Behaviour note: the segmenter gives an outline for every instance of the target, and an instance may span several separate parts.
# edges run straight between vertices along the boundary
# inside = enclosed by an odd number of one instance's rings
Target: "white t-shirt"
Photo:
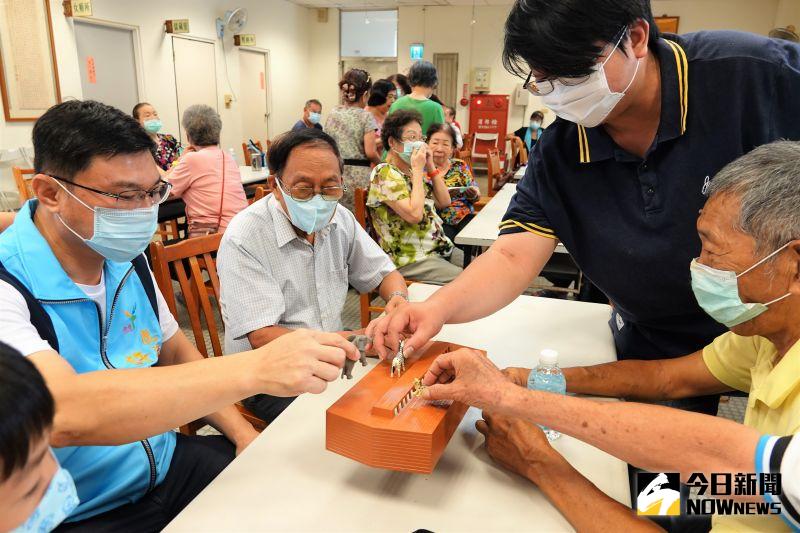
[[[26,356],[41,351],[54,349],[47,341],[41,338],[35,327],[31,322],[30,312],[23,296],[12,285],[0,280],[0,340],[19,351]],[[156,292],[163,342],[169,340],[179,329],[178,324],[169,309],[151,274]],[[99,305],[101,312],[101,316],[105,317],[106,305],[106,291],[103,274],[98,285],[77,285],[87,296]]]

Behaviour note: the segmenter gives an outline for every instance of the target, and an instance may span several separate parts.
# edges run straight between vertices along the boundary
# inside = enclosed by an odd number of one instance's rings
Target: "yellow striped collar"
[[[662,95],[661,118],[657,139],[660,142],[676,138],[685,133],[688,113],[688,85],[689,73],[687,56],[683,48],[674,40],[660,38],[654,50],[660,65]],[[615,144],[602,127],[588,128],[578,125],[576,129],[578,149],[578,158],[580,163],[588,163],[614,157]]]

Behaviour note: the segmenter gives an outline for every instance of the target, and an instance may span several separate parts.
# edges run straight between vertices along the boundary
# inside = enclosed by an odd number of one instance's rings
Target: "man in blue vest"
[[[80,502],[62,528],[89,530],[160,530],[257,435],[234,407],[234,402],[258,393],[289,397],[304,392],[319,393],[338,376],[346,358],[358,359],[357,349],[338,335],[299,331],[258,349],[220,358],[205,359],[180,330],[154,283],[142,254],[156,229],[158,205],[169,195],[170,185],[161,180],[154,160],[152,140],[136,121],[115,108],[93,101],[67,101],[48,110],[33,127],[36,174],[31,183],[36,199],[25,204],[9,228],[0,235],[0,339],[28,357],[43,375],[57,406],[51,440],[58,460],[75,481]],[[224,436],[192,437],[176,434],[172,429],[202,417]]]

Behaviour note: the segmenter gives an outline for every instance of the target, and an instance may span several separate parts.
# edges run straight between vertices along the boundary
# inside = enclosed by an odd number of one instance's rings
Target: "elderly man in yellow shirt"
[[[762,434],[781,436],[800,432],[800,142],[780,141],[760,147],[724,167],[710,183],[708,200],[696,224],[702,245],[700,256],[690,264],[691,284],[699,304],[708,314],[731,329],[702,350],[686,356],[663,360],[627,360],[601,365],[564,369],[568,392],[650,401],[686,398],[738,390],[749,394],[744,423]],[[526,384],[530,369],[506,369],[507,381],[499,378],[491,363],[476,355],[463,354],[440,358],[425,377],[427,399],[455,399],[499,413],[547,423],[536,410],[548,411],[545,404],[567,404],[568,398],[524,390],[517,386]],[[489,443],[502,435],[507,457],[516,457],[513,461],[498,459],[505,465],[525,475],[541,433],[531,424],[497,424],[478,422]],[[790,529],[777,515],[765,516],[714,516],[713,527],[720,531],[785,531]],[[675,439],[668,439],[660,420],[652,420],[652,431],[617,433],[619,439],[638,438],[642,448],[657,448],[661,442],[676,446]],[[605,434],[612,431],[583,416],[572,419],[573,432],[563,420],[558,428],[574,435],[591,426]],[[686,454],[701,453],[715,444],[691,434],[681,443]],[[580,523],[580,515],[593,507],[586,505],[584,510],[573,509],[568,517],[572,523]],[[675,427],[674,432],[683,433],[683,428]]]

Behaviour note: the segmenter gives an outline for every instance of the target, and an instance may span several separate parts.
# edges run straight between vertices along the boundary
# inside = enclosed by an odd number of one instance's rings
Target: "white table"
[[[516,183],[506,183],[501,190],[496,193],[483,208],[455,237],[455,243],[461,245],[487,247],[492,245],[497,239],[499,235],[499,225],[507,211],[512,198],[516,191]],[[563,244],[559,243],[556,247],[556,253],[568,253]]]
[[[514,175],[514,179],[519,180],[521,180],[524,176],[527,169],[527,165],[523,165],[518,169],[517,170]]]
[[[476,409],[469,409],[432,475],[408,474],[374,469],[325,450],[325,410],[369,370],[356,365],[353,381],[337,380],[323,395],[302,395],[170,524],[166,531],[177,532],[279,531],[284,532],[359,532],[363,531],[406,532],[421,528],[438,532],[499,531],[569,531],[569,524],[533,484],[496,466],[484,451],[483,438],[473,427],[480,414]],[[521,296],[505,309],[488,318],[469,324],[446,326],[437,338],[488,350],[488,356],[500,366],[535,364],[538,353],[546,347],[558,350],[563,366],[609,362],[616,359],[611,333],[606,323],[611,309],[604,305]],[[563,436],[553,446],[606,494],[629,506],[627,464],[569,436]],[[412,285],[409,292],[413,300],[423,299],[437,289],[427,285]]]
[[[254,171],[251,166],[246,166],[242,165],[244,166],[239,166],[240,175],[241,179],[243,185],[247,185],[256,182],[262,181],[266,181],[269,175],[268,169],[264,168],[258,171]]]

